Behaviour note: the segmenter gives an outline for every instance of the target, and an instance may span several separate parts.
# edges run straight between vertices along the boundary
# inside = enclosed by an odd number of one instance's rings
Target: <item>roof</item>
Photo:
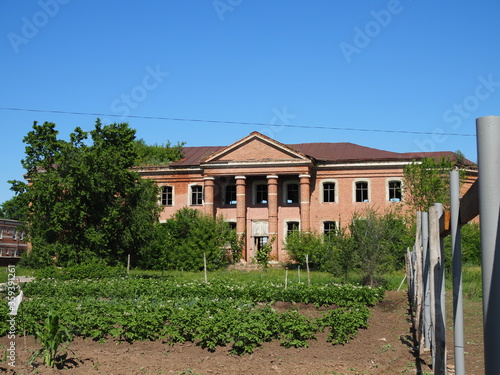
[[[454,153],[450,151],[398,153],[363,146],[347,142],[333,143],[320,142],[318,143],[306,143],[283,145],[285,147],[318,161],[335,163],[350,162],[393,161],[409,161],[421,159],[425,157],[441,158],[442,157],[453,157]],[[170,166],[174,167],[197,166],[204,160],[215,154],[224,152],[231,147],[240,143],[241,140],[229,146],[211,146],[189,147],[183,147],[183,152],[184,156],[181,160],[171,163]],[[258,136],[269,140],[269,138],[254,131],[251,135]],[[466,159],[464,164],[469,165],[475,164]],[[243,140],[247,139],[248,137],[243,138]],[[273,141],[277,144],[280,142]]]

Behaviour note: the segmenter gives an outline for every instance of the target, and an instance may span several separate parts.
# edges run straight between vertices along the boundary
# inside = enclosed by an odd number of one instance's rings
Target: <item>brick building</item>
[[[453,152],[411,153],[396,153],[365,147],[350,143],[309,143],[286,145],[254,131],[246,137],[226,147],[183,147],[184,158],[167,166],[141,167],[138,172],[145,178],[151,178],[157,181],[161,189],[160,203],[163,207],[160,220],[164,221],[182,207],[186,206],[198,209],[213,216],[221,215],[241,234],[246,234],[246,247],[243,255],[245,261],[250,261],[259,247],[275,236],[272,257],[277,260],[287,259],[283,241],[289,231],[297,229],[324,232],[333,231],[341,222],[348,223],[354,212],[370,207],[380,210],[404,204],[403,169],[405,165],[425,156],[453,156]],[[478,175],[472,171],[464,189],[468,188]]]
[[[12,265],[18,262],[22,253],[28,249],[28,245],[24,237],[24,233],[22,229],[23,223],[17,221],[6,219],[0,219],[0,266]]]

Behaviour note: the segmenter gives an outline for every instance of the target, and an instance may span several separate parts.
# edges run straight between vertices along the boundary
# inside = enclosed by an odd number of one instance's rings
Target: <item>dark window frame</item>
[[[300,203],[300,187],[299,183],[291,182],[293,183],[288,183],[284,186],[286,186],[285,190],[286,194],[285,204],[296,204]]]
[[[326,203],[335,203],[336,201],[335,197],[336,189],[336,184],[333,182],[323,182],[323,202]],[[330,184],[333,187],[329,187]]]
[[[256,204],[267,204],[268,202],[268,184],[264,184],[260,183],[262,184],[258,184],[255,186],[255,190]]]
[[[237,204],[237,200],[236,185],[232,184],[230,185],[225,186],[224,191],[224,204],[227,205],[235,205]]]
[[[355,201],[358,202],[369,202],[369,185],[368,181],[357,181],[355,184]]]
[[[163,186],[162,185],[161,190],[160,202],[162,206],[173,206],[173,187],[171,186]]]
[[[388,197],[390,202],[397,202],[402,201],[402,185],[401,181],[397,180],[392,180],[388,182],[388,192],[389,196]]]
[[[201,185],[191,185],[191,200],[190,204],[196,206],[203,205],[203,186]]]

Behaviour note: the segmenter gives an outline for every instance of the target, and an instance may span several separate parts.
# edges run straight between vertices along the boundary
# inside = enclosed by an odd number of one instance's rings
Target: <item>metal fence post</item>
[[[455,370],[456,375],[465,375],[464,348],[463,306],[462,289],[462,260],[460,224],[460,175],[458,170],[454,170],[450,172],[450,202],[451,224],[452,260],[453,293],[454,331],[454,348]]]
[[[481,246],[483,289],[483,314],[485,371],[486,375],[498,375],[500,371],[500,356],[498,352],[498,340],[500,336],[500,326],[498,317],[500,316],[500,235],[499,231],[500,217],[500,116],[489,116],[476,119],[478,159],[479,191],[479,210],[481,221]]]

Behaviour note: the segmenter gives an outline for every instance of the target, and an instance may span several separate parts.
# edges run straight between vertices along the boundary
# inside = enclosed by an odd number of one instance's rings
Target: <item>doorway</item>
[[[268,244],[269,237],[268,232],[268,220],[256,220],[252,222],[252,253],[250,257],[255,258],[257,251],[261,249]]]

